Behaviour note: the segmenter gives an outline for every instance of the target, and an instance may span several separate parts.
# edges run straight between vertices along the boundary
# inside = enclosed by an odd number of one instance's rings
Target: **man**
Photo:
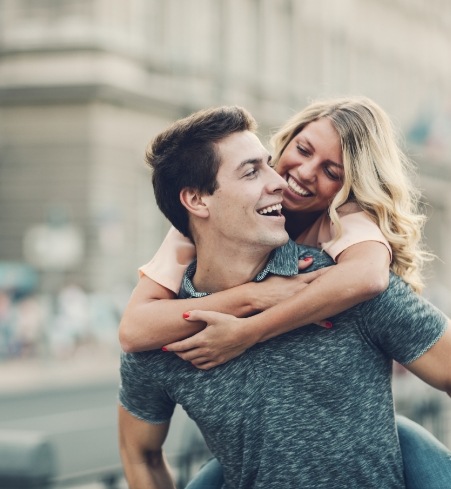
[[[403,469],[394,421],[391,388],[391,367],[393,358],[407,365],[410,370],[435,387],[451,392],[451,332],[448,319],[412,292],[408,286],[393,275],[388,291],[334,318],[334,328],[330,330],[311,325],[256,345],[241,356],[210,371],[199,370],[169,352],[155,351],[122,355],[119,417],[122,459],[130,488],[174,488],[161,449],[175,405],[179,403],[198,424],[210,449],[223,466],[226,488],[386,488],[403,487]],[[322,252],[289,242],[280,210],[285,182],[269,165],[270,157],[254,133],[255,122],[247,112],[237,107],[204,110],[177,122],[154,139],[148,159],[154,169],[153,182],[158,205],[174,226],[195,242],[198,260],[187,269],[180,296],[186,297],[223,290],[253,280],[263,280],[268,274],[295,275],[298,271],[298,259],[313,254],[315,267],[330,265],[332,261]]]

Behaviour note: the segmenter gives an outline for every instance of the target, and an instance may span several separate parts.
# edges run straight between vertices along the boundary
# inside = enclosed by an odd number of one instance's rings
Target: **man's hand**
[[[249,335],[249,331],[246,332],[245,325],[245,319],[236,318],[235,316],[211,311],[201,311],[195,310],[189,312],[189,316],[185,317],[188,321],[203,321],[208,324],[204,330],[187,339],[169,344],[162,349],[169,351],[176,353],[183,360],[191,362],[196,367],[200,369],[207,370],[222,364],[240,355],[257,342]]]

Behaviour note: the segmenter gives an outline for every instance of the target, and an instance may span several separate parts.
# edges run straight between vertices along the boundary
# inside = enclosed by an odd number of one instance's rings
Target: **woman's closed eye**
[[[338,181],[342,179],[342,178],[341,174],[338,174],[334,171],[327,167],[324,170],[324,172],[328,178],[329,178],[334,181]]]
[[[305,148],[302,146],[298,144],[297,147],[298,152],[304,156],[309,156],[311,155],[310,151]]]

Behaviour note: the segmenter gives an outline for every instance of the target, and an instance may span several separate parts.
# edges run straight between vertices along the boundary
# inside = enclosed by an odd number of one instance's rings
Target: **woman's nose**
[[[308,161],[310,162],[305,162],[299,165],[296,169],[296,171],[298,175],[301,180],[309,181],[313,181],[316,177],[316,166],[314,162]]]

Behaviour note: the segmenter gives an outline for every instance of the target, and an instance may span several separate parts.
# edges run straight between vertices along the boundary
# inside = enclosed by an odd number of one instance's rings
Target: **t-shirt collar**
[[[257,275],[252,281],[259,282],[263,280],[270,274],[281,276],[293,276],[298,274],[298,257],[299,253],[297,244],[290,239],[286,244],[272,251],[266,265]],[[195,289],[193,285],[192,280],[196,271],[197,263],[195,259],[187,268],[184,275],[179,296],[184,297],[202,297],[210,294],[207,292],[200,292]]]

